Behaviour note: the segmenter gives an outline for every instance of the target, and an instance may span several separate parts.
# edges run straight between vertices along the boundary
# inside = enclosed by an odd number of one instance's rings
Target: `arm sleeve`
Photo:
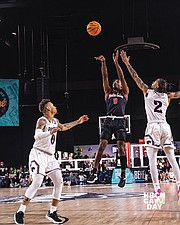
[[[47,137],[51,135],[50,132],[51,131],[43,132],[42,129],[36,129],[34,137],[36,141],[37,140],[39,139],[39,140]]]

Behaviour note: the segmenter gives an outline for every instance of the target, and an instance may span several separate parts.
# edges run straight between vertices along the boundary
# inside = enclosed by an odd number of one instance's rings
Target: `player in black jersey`
[[[126,81],[124,77],[123,72],[118,62],[119,55],[119,51],[115,52],[113,55],[113,59],[116,69],[118,77],[113,83],[111,88],[109,84],[108,73],[105,56],[101,55],[94,58],[101,62],[101,68],[103,84],[104,94],[105,92],[105,98],[107,113],[107,117],[103,123],[98,151],[96,154],[94,165],[92,172],[87,182],[90,183],[94,183],[98,179],[97,174],[97,170],[104,151],[113,133],[117,142],[118,152],[120,156],[121,168],[121,172],[120,181],[118,185],[120,187],[125,187],[126,177],[125,172],[127,165],[127,160],[125,146],[126,135],[125,124],[125,120],[123,117],[125,114],[125,108],[127,103],[129,91]],[[116,118],[117,117],[122,117],[122,119]]]

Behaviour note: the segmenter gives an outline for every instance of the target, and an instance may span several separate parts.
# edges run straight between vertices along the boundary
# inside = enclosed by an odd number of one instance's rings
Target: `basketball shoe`
[[[52,222],[57,224],[61,224],[64,222],[58,217],[57,212],[58,211],[55,211],[52,213],[51,214],[49,210],[46,216],[47,219]]]
[[[94,183],[98,180],[98,176],[96,171],[92,171],[92,172],[89,177],[87,181],[87,183]]]
[[[158,189],[155,193],[155,198],[157,198],[161,196],[161,189]]]
[[[125,173],[121,173],[121,176],[119,176],[120,180],[118,184],[119,187],[122,188],[125,186],[126,182],[126,177]]]
[[[164,204],[165,202],[165,197],[164,193],[162,193],[161,189],[158,189],[154,194],[154,196],[155,204],[159,204],[160,203]]]
[[[20,225],[24,225],[24,213],[21,211],[17,212],[16,213],[14,216],[14,219],[15,223]]]

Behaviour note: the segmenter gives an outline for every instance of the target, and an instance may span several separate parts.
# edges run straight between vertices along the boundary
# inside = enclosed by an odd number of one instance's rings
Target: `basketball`
[[[89,22],[87,26],[87,30],[88,34],[92,36],[96,36],[99,35],[100,31],[101,33],[101,27],[100,23],[99,23],[96,21],[93,21]]]

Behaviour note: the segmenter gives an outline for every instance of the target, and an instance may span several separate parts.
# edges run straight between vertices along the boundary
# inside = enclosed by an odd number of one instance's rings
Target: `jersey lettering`
[[[113,103],[115,106],[118,102],[118,98],[113,98]]]
[[[122,91],[118,91],[118,93],[116,90],[112,90],[112,92],[111,92],[106,100],[106,103],[107,115],[122,116],[125,114],[125,109],[127,101]]]
[[[160,101],[154,100],[154,103],[156,106],[154,110],[154,112],[162,113],[162,109],[160,109],[162,106],[162,102]]]
[[[51,144],[53,145],[55,141],[55,135],[53,134],[51,138]]]

